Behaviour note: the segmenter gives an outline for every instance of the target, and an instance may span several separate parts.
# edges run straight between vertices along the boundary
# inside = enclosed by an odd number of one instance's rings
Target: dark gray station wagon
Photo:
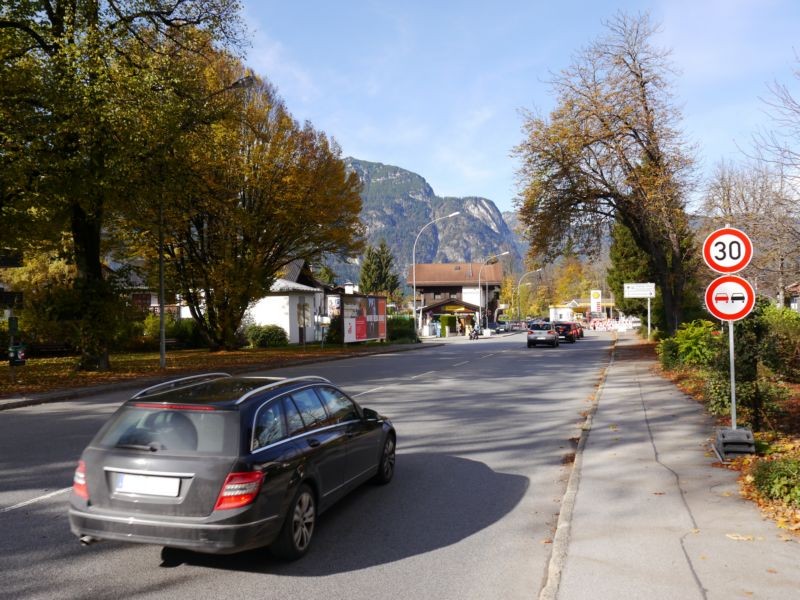
[[[396,434],[391,422],[369,409],[361,407],[337,387],[321,377],[281,378],[233,377],[220,372],[175,380],[145,389],[123,404],[101,429],[83,453],[76,470],[68,515],[72,532],[85,544],[105,539],[154,544],[209,553],[230,553],[268,545],[280,557],[293,560],[307,553],[318,515],[349,491],[368,480],[387,484],[394,474]]]

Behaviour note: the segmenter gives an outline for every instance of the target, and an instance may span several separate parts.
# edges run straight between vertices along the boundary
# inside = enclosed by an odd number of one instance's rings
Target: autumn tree
[[[519,211],[529,241],[531,257],[541,262],[553,259],[567,248],[594,254],[614,221],[622,224],[630,231],[633,242],[648,256],[648,272],[661,290],[667,331],[674,331],[683,318],[684,294],[695,292],[691,284],[696,268],[696,249],[685,208],[685,197],[690,181],[692,157],[678,129],[679,114],[672,102],[669,77],[671,73],[666,54],[652,45],[654,31],[647,16],[631,17],[621,14],[607,24],[608,35],[582,51],[568,68],[555,76],[552,86],[558,102],[548,118],[529,113],[524,121],[525,139],[515,150],[522,163],[519,173],[522,188]]]
[[[267,82],[254,77],[252,85],[240,88],[242,111],[191,133],[194,142],[180,146],[187,152],[182,161],[194,172],[183,192],[172,196],[179,218],[166,219],[165,249],[182,299],[188,303],[193,318],[214,350],[236,346],[236,334],[248,305],[265,295],[287,264],[299,259],[313,263],[328,255],[350,256],[362,248],[360,185],[356,174],[347,174],[339,146],[309,124],[299,125],[291,116],[273,87]],[[244,68],[233,59],[213,65],[207,72],[209,90],[223,89],[244,76]]]
[[[589,283],[584,274],[584,267],[580,259],[575,254],[571,253],[562,259],[555,269],[554,276],[554,291],[557,302],[567,302],[574,299],[579,299],[588,295]]]
[[[797,256],[798,232],[800,225],[800,211],[797,192],[790,186],[790,178],[785,174],[784,167],[761,160],[751,160],[738,165],[722,162],[717,165],[706,189],[703,204],[703,213],[706,218],[705,234],[725,225],[738,227],[747,233],[754,243],[755,251],[752,261],[745,271],[747,277],[753,280],[762,293],[766,290],[783,306],[786,287],[795,282],[800,272],[800,263]]]
[[[0,82],[10,85],[0,93],[3,118],[0,130],[0,217],[4,223],[0,241],[24,251],[33,250],[67,232],[71,239],[71,254],[77,271],[73,286],[78,298],[72,318],[79,324],[80,367],[86,369],[108,369],[109,332],[106,322],[118,299],[103,274],[104,231],[109,219],[129,205],[131,173],[136,170],[138,149],[127,144],[131,127],[146,128],[149,122],[131,119],[130,89],[156,93],[158,88],[142,87],[144,69],[134,60],[131,48],[142,45],[155,52],[150,40],[172,40],[173,58],[183,54],[201,57],[208,40],[235,42],[239,29],[237,0],[184,0],[179,2],[126,0],[43,0],[39,2],[17,2],[0,4]],[[198,47],[184,31],[202,29],[207,35]]]
[[[391,297],[395,295],[400,285],[398,276],[395,271],[394,257],[385,240],[382,239],[377,247],[367,246],[362,260],[360,276],[360,289],[362,293],[381,293]]]

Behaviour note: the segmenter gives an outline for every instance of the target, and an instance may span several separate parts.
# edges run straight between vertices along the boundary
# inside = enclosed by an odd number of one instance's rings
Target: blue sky
[[[753,133],[771,125],[762,99],[769,97],[768,85],[775,81],[786,84],[800,97],[800,83],[794,77],[800,51],[800,2],[793,0],[665,0],[661,2],[621,1],[616,3],[575,1],[402,1],[357,0],[288,2],[284,0],[243,0],[243,15],[253,41],[246,55],[247,64],[274,84],[297,120],[306,120],[338,141],[345,156],[396,165],[422,175],[439,196],[481,196],[493,200],[501,210],[511,210],[518,191],[515,174],[519,164],[509,153],[522,139],[520,109],[534,109],[546,114],[555,104],[547,80],[570,63],[574,54],[606,31],[602,24],[619,10],[634,14],[647,11],[660,28],[655,44],[672,50],[672,61],[678,72],[673,92],[684,116],[683,128],[688,140],[697,145],[700,173],[709,173],[720,159],[737,159],[750,147]]]

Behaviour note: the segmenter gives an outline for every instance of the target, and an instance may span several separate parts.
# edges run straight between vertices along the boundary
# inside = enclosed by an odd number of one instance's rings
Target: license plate
[[[177,497],[179,493],[180,479],[168,477],[140,475],[125,473],[120,473],[117,478],[116,487],[116,492],[122,493],[139,494],[169,497]]]

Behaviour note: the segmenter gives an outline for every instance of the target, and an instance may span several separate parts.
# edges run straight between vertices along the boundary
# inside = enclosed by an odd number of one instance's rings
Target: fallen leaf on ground
[[[726,537],[733,540],[740,541],[753,541],[754,537],[751,535],[746,535],[734,534],[728,533],[730,534],[726,534]]]

